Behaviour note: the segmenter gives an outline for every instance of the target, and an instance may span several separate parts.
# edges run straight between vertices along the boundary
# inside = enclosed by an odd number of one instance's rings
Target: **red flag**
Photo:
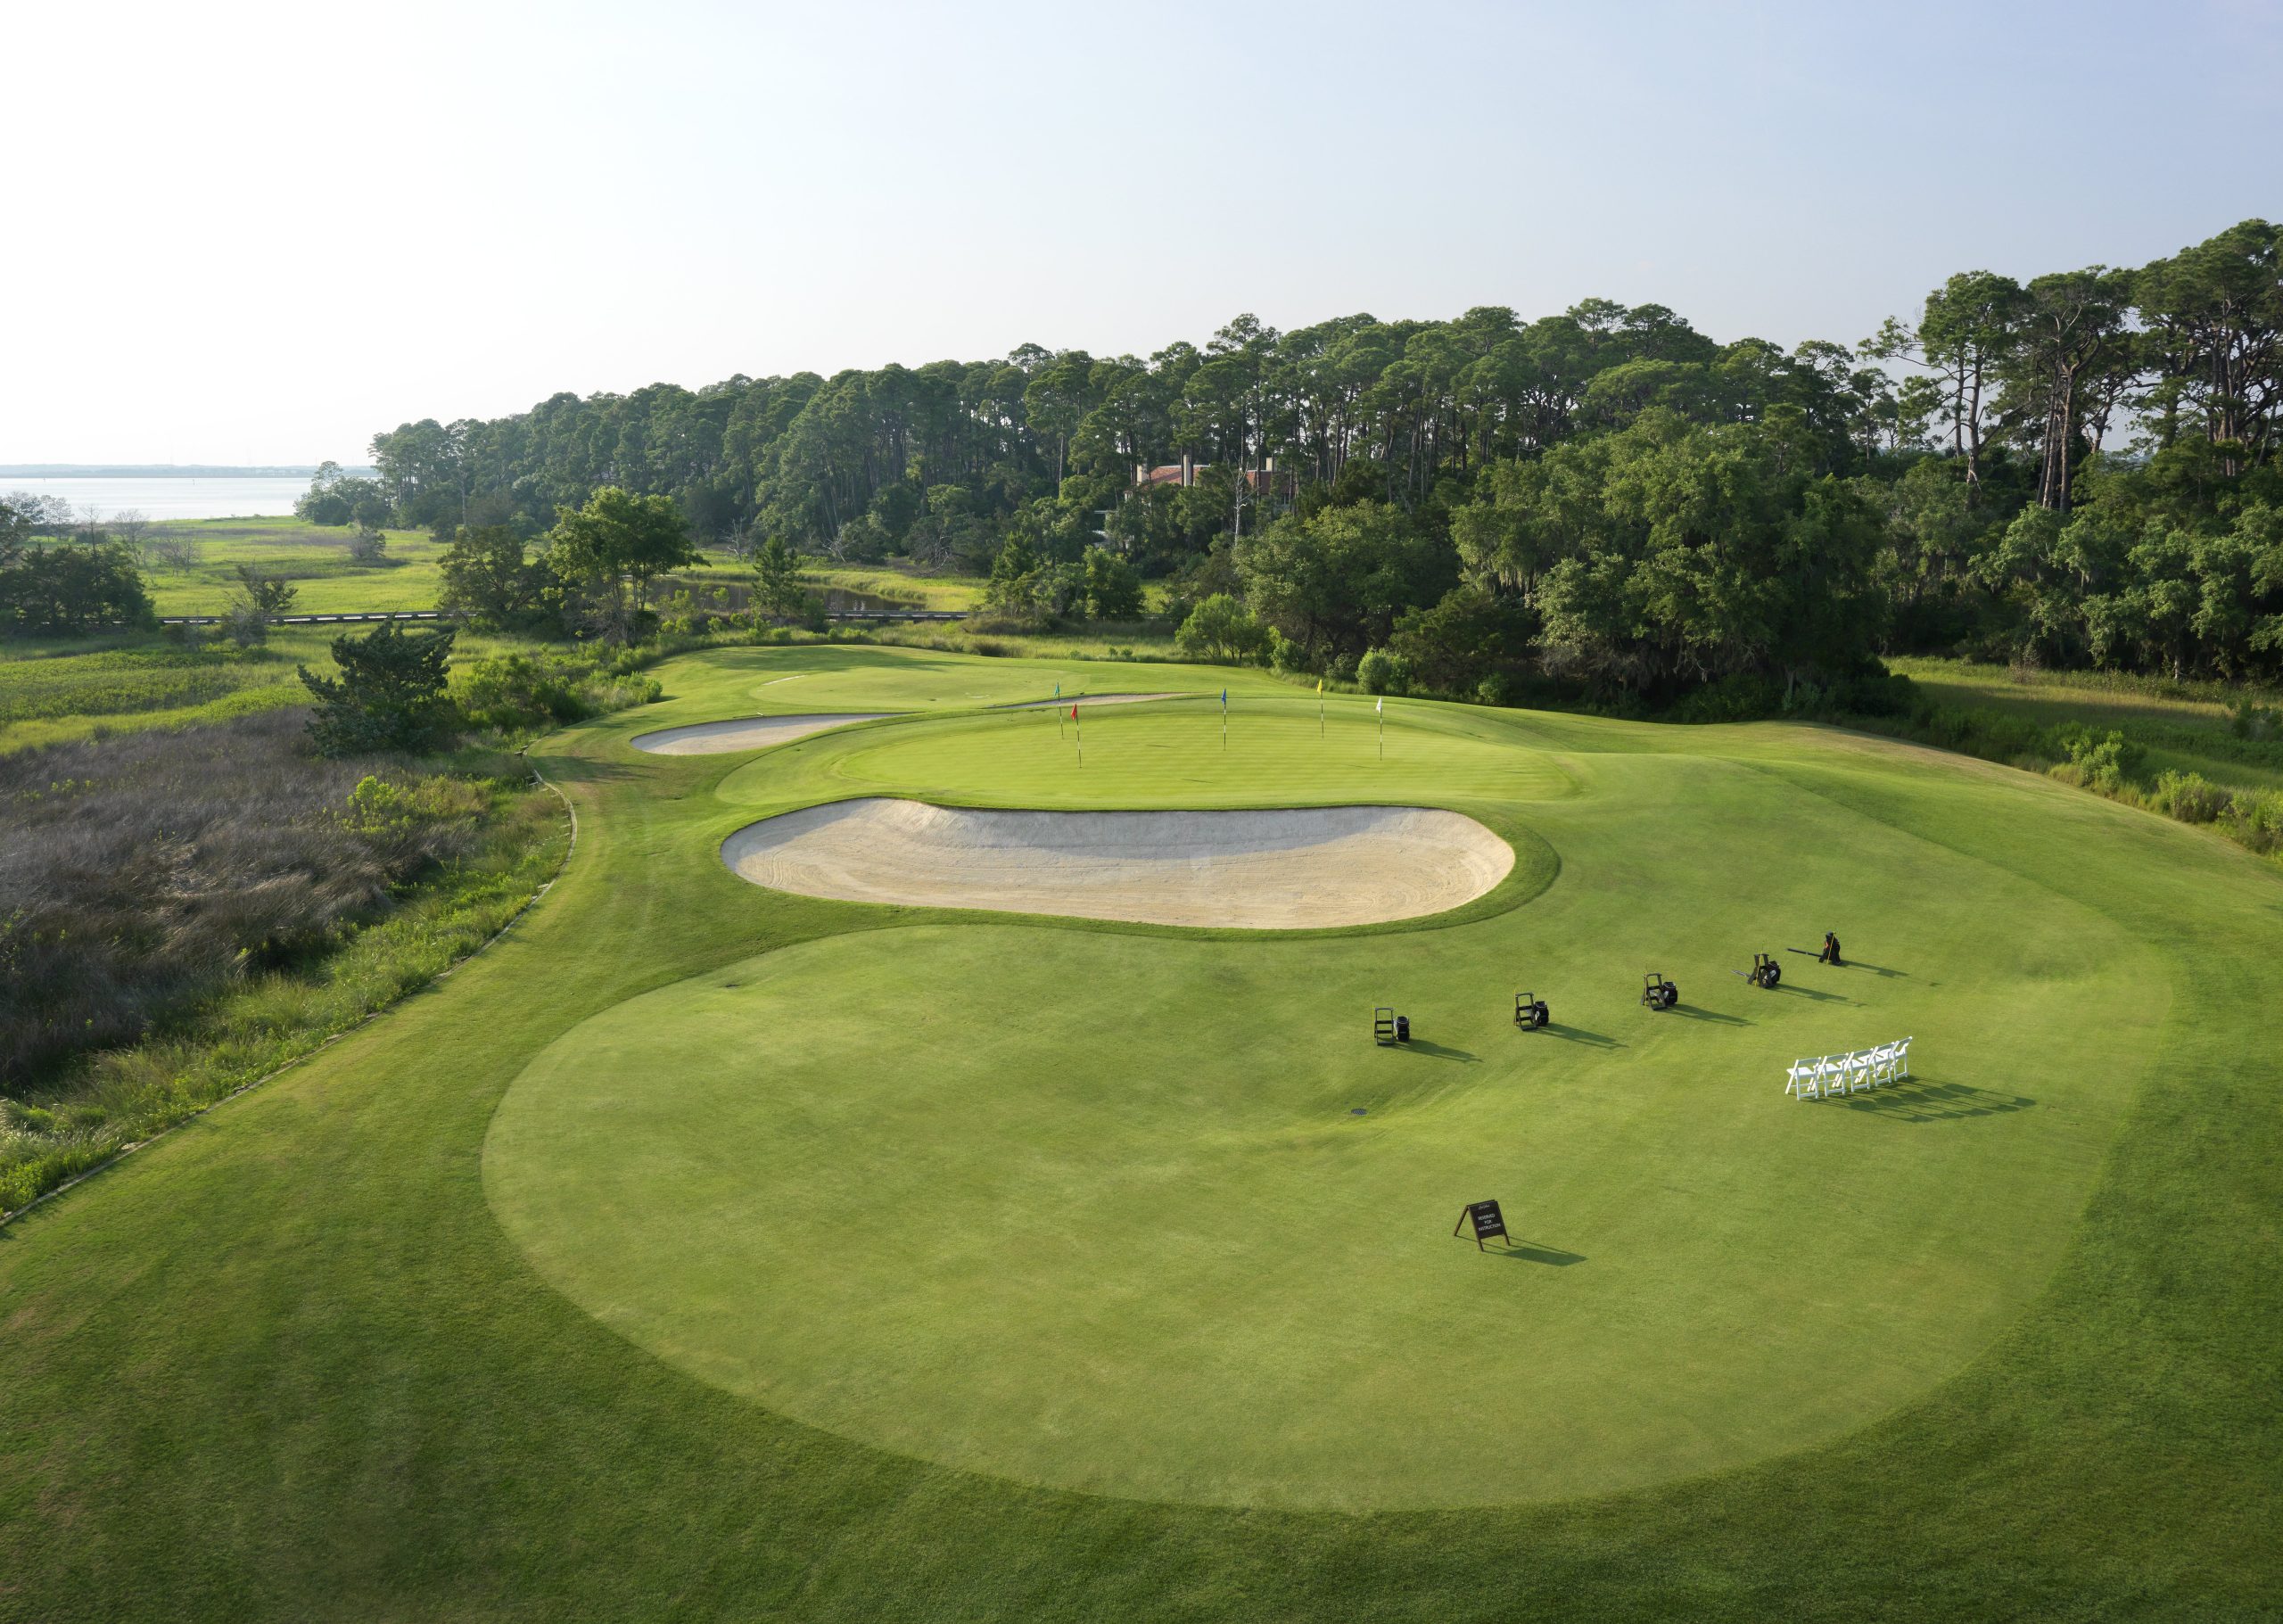
[[[1078,706],[1074,703],[1071,708],[1071,719],[1074,721],[1077,720],[1078,713]]]

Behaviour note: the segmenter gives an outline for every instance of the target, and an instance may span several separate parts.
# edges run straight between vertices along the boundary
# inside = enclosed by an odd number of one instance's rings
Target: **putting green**
[[[1319,734],[1314,703],[1265,697],[1239,708],[1228,747],[1197,700],[1091,713],[1083,770],[1043,714],[919,718],[781,746],[720,779],[721,819],[684,831],[696,863],[754,808],[878,791],[1009,805],[1257,805],[1400,798],[1482,816],[1522,853],[1514,879],[1445,921],[1344,934],[1238,936],[948,915],[803,943],[635,997],[583,1020],[537,1054],[502,1101],[485,1147],[493,1210],[548,1279],[594,1315],[671,1363],[797,1420],[885,1449],[1037,1484],[1166,1501],[1361,1509],[1488,1504],[1630,1488],[1737,1465],[1852,1431],[1959,1371],[2037,1296],[2063,1255],[2166,1013],[2165,965],[2100,914],[1946,843],[1942,831],[2049,816],[2050,796],[1795,733],[1662,730],[1434,706],[1391,707],[1382,763],[1373,719],[1351,701]],[[1781,1092],[1788,1060],[1908,1035],[1917,1081],[1843,1102],[1799,1105]],[[1830,925],[1869,962],[1834,970],[1785,954],[1786,985],[1762,993],[1735,976],[1754,951],[1810,944]],[[1488,1257],[1449,1234],[1463,1202],[1498,1197],[1521,1247]],[[919,705],[870,672],[797,703]],[[1375,1049],[1368,1016],[1381,1002],[1410,1014],[1419,1043]],[[1652,1016],[1634,1002],[1646,969],[1679,982],[1684,1008]],[[1554,1028],[1524,1035],[1508,1019],[1519,989],[1550,999]],[[769,903],[724,872],[707,883],[728,907]],[[852,927],[900,917],[850,905]]]

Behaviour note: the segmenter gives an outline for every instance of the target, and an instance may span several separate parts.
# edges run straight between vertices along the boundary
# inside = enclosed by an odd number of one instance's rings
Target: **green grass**
[[[2163,770],[2197,773],[2216,783],[2238,787],[2283,788],[2283,738],[2237,739],[2230,728],[2230,713],[2238,700],[2283,706],[2283,694],[2220,683],[2180,682],[2113,673],[2058,672],[2015,672],[2001,666],[1927,657],[1895,657],[1886,663],[1947,705],[2015,714],[2044,726],[2074,721],[2097,729],[2119,730],[2147,749],[2143,774],[2151,778]]]
[[[144,570],[145,583],[161,615],[220,614],[239,585],[235,567],[243,562],[295,583],[294,613],[352,613],[435,608],[441,584],[438,565],[446,548],[426,532],[387,530],[383,562],[371,565],[357,564],[348,551],[354,527],[322,527],[293,516],[173,522],[152,526],[154,532],[169,540],[188,540],[195,549],[195,562],[182,569],[153,560]]]
[[[195,650],[185,649],[159,634],[127,633],[85,639],[19,639],[0,651],[0,753],[109,732],[211,722],[252,712],[309,704],[309,694],[296,674],[297,664],[327,675],[335,670],[329,647],[335,638],[367,634],[371,626],[276,626],[262,647],[243,651],[218,639]],[[474,632],[461,628],[454,644],[453,666],[510,649],[532,647],[526,639]]]
[[[2268,1007],[2283,919],[2274,872],[2216,839],[2033,777],[1813,727],[1671,729],[1391,702],[1384,770],[1352,715],[1308,752],[1308,707],[1265,677],[1232,678],[1231,746],[1199,700],[1090,713],[1084,781],[1043,713],[959,714],[1069,686],[1216,692],[1222,672],[801,647],[709,652],[663,665],[667,703],[565,732],[539,754],[581,807],[579,853],[527,922],[445,984],[0,1232],[0,1616],[1259,1619],[2258,1617],[2278,1592],[2279,1073]],[[1421,799],[1480,814],[1523,845],[1522,877],[1448,922],[1278,938],[857,907],[759,891],[721,869],[715,843],[763,810],[902,783],[954,799],[1185,803]],[[625,738],[681,721],[843,707],[937,712],[743,757],[645,757]],[[1777,1074],[1794,1054],[1909,1031],[1926,1081],[1852,1106],[1791,1103]],[[1875,970],[1788,969],[1798,989],[1755,993],[1726,969],[1830,924]],[[1496,1194],[1539,1257],[1488,1258],[1447,1234],[1461,1201]],[[1431,1051],[1380,1052],[1362,1024],[1376,1001],[1405,1004]],[[1642,969],[1672,973],[1693,1014],[1651,1017],[1630,1002]],[[1519,986],[1549,995],[1562,1033],[1514,1034],[1504,1009]]]

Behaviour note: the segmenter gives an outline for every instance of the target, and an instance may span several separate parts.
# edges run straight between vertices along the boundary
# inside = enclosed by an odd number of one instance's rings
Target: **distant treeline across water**
[[[202,469],[142,474],[109,470],[82,470],[62,474],[38,472],[42,465],[0,466],[0,493],[19,492],[62,500],[76,513],[92,507],[106,519],[131,510],[151,520],[190,520],[225,517],[290,515],[299,497],[307,490],[313,468],[262,470]]]

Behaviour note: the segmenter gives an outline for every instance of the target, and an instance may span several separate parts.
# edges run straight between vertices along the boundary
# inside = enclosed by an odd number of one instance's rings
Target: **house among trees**
[[[1137,463],[1133,468],[1133,485],[1140,489],[1153,489],[1163,486],[1191,488],[1198,482],[1198,477],[1213,465],[1196,462],[1192,453],[1185,453],[1179,463],[1150,466]],[[1289,470],[1279,473],[1273,455],[1267,457],[1262,468],[1240,470],[1247,488],[1253,492],[1290,500],[1298,493],[1298,477]]]

